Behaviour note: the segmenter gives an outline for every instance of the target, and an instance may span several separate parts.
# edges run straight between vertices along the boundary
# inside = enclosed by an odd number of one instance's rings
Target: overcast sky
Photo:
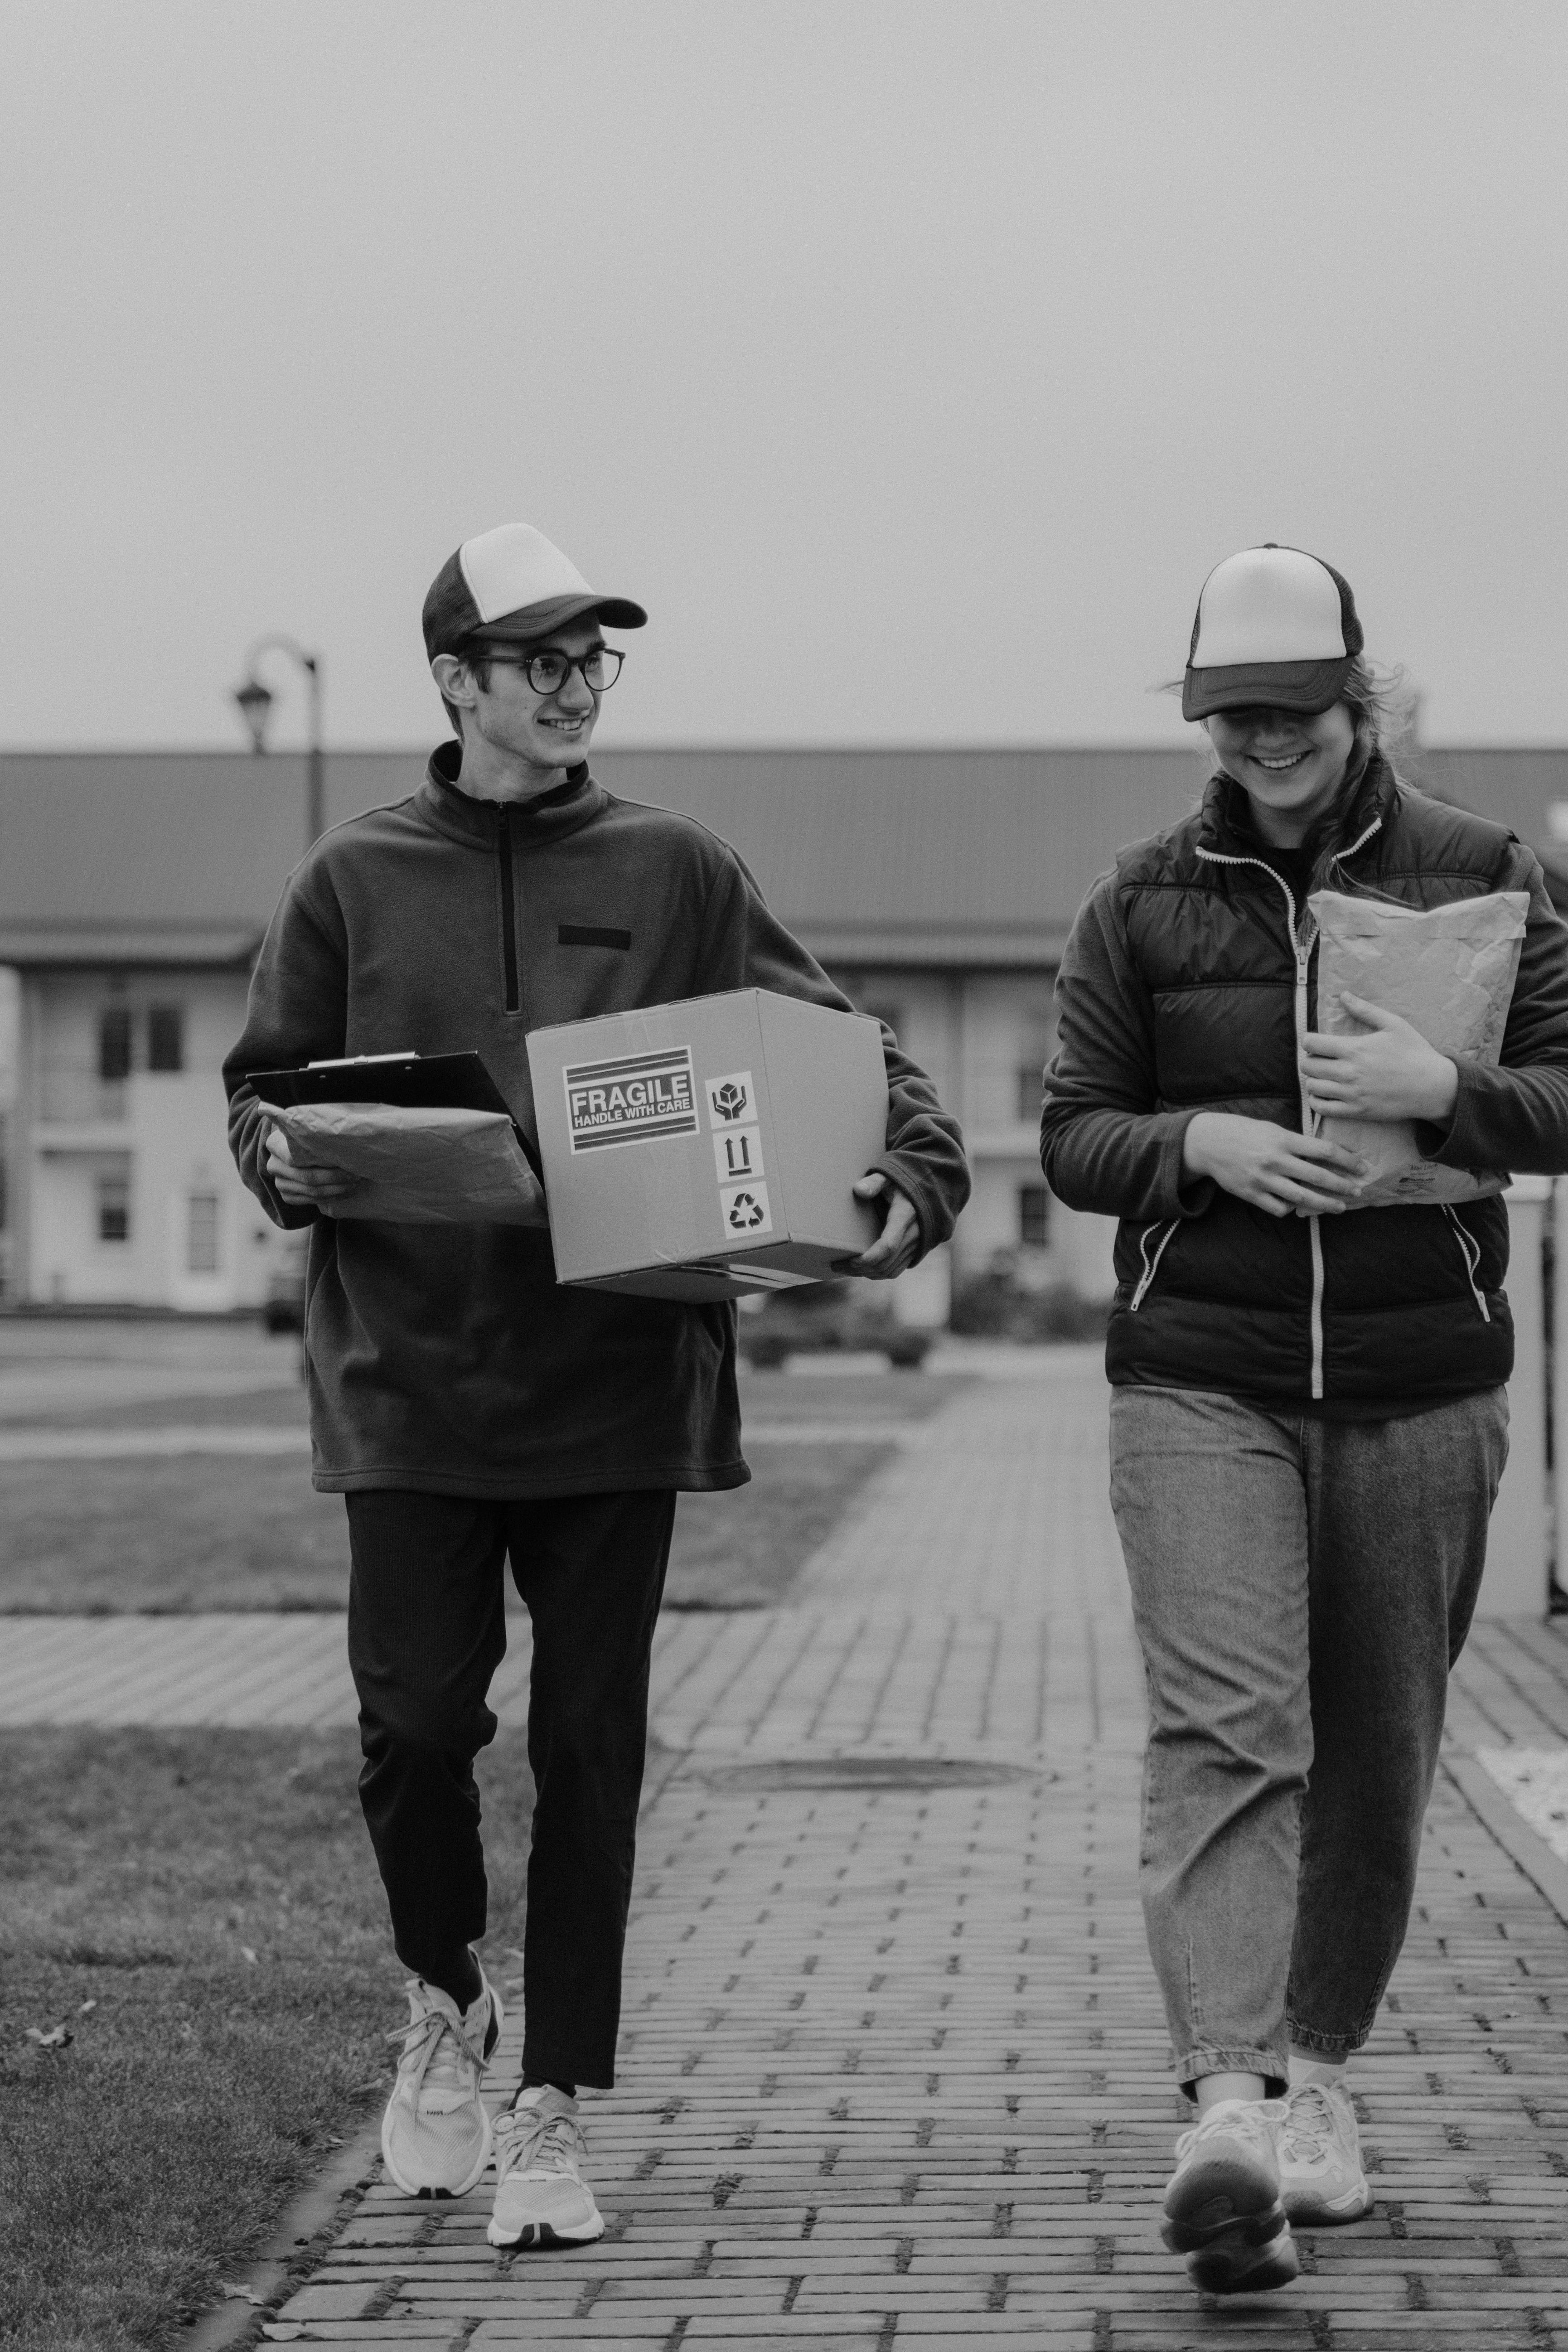
[[[1374,654],[1405,660],[1423,689],[1429,741],[1566,741],[1568,11],[1556,0],[9,0],[0,37],[5,560],[0,746],[211,745],[243,740],[226,698],[256,635],[287,629],[324,655],[330,741],[365,746],[432,740],[440,727],[417,625],[426,583],[459,539],[507,519],[537,522],[597,584],[650,607],[600,729],[606,742],[1169,741],[1183,723],[1150,686],[1180,672],[1203,574],[1233,549],[1271,538],[1322,552],[1352,579]],[[278,743],[300,740],[300,700],[281,670]]]

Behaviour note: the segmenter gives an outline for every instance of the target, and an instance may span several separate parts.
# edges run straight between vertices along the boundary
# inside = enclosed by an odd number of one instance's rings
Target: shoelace
[[[1269,2120],[1262,2112],[1261,2103],[1248,2103],[1236,2106],[1212,2122],[1206,2117],[1177,2139],[1176,2155],[1179,2161],[1184,2159],[1202,2137],[1230,2136],[1271,2144],[1272,2137]]]
[[[1333,2136],[1334,2119],[1327,2095],[1318,2084],[1304,2084],[1292,2096],[1284,2137],[1285,2151],[1291,2161],[1312,2165],[1325,2157]]]
[[[418,2073],[420,2082],[430,2079],[438,2085],[456,2087],[461,2084],[463,2058],[474,2059],[474,2053],[467,2048],[463,2037],[455,2032],[449,2019],[434,2008],[385,2034],[389,2042],[404,2044],[399,2070],[410,2056],[424,2056]],[[451,2040],[456,2046],[448,2055],[440,2056],[440,2044],[445,2040]]]
[[[572,2117],[563,2115],[542,2116],[511,2107],[495,2120],[498,2173],[518,2169],[564,2172],[574,2170],[579,2147],[577,2128]]]

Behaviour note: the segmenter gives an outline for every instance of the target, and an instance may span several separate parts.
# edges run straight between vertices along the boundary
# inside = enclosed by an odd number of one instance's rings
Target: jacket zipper
[[[1294,1021],[1298,1055],[1298,1081],[1303,1134],[1317,1135],[1320,1123],[1309,1106],[1300,1079],[1300,1054],[1308,1025],[1309,971],[1315,934],[1303,940],[1299,930],[1295,898],[1285,879],[1263,860],[1207,850],[1199,844],[1196,851],[1199,858],[1224,865],[1258,866],[1279,887],[1287,901],[1289,928],[1295,961]],[[1321,1401],[1324,1393],[1322,1308],[1324,1278],[1320,1213],[1309,1213],[1308,1221],[1312,1278],[1310,1315],[1310,1396]],[[1337,855],[1336,864],[1358,852],[1382,826],[1380,816],[1344,851]]]
[[[1480,1246],[1464,1225],[1455,1208],[1449,1204],[1444,1204],[1444,1213],[1450,1223],[1459,1243],[1464,1258],[1468,1280],[1482,1319],[1489,1324],[1490,1318],[1488,1305],[1477,1280],[1481,1258]]]
[[[498,811],[498,853],[500,880],[502,943],[505,1011],[510,1014],[520,1009],[513,873],[508,805],[503,801]]]

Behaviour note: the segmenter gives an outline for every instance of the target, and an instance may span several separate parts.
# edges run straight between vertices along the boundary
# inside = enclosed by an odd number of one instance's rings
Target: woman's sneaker
[[[586,2244],[601,2237],[605,2224],[580,2168],[586,2150],[576,2100],[549,2085],[521,2091],[513,2106],[497,2116],[494,2130],[497,2184],[494,2209],[487,2234],[491,2245],[507,2248]]]
[[[1196,2287],[1215,2294],[1258,2292],[1285,2285],[1298,2275],[1299,2263],[1281,2199],[1276,2134],[1286,2114],[1284,2102],[1228,2100],[1217,2103],[1176,2143],[1177,2167],[1166,2190],[1162,2236],[1166,2246],[1187,2256],[1187,2273]]]
[[[1279,2145],[1282,2202],[1292,2223],[1321,2227],[1359,2220],[1371,2209],[1372,2196],[1361,2161],[1357,2124],[1350,2095],[1342,2083],[1331,2085],[1313,2082],[1293,2087],[1288,2094]]]
[[[481,1991],[463,2012],[450,1996],[416,1979],[407,1982],[411,2021],[387,2037],[404,2045],[396,2084],[384,2116],[381,2144],[387,2174],[405,2195],[422,2198],[461,2197],[481,2177],[492,2149],[491,2126],[480,2095],[480,2082],[499,2038],[502,2019],[501,2003],[481,1971]]]

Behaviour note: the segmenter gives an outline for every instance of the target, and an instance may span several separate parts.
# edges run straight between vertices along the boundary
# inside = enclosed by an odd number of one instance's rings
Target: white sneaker
[[[1281,2195],[1287,2214],[1293,2223],[1319,2226],[1358,2221],[1371,2209],[1372,2195],[1361,2161],[1357,2124],[1350,2095],[1342,2082],[1331,2085],[1314,2082],[1291,2087],[1285,2101],[1286,2113],[1279,2141]]]
[[[491,2126],[479,2092],[480,2080],[495,2047],[502,2021],[501,2001],[481,1972],[481,1992],[464,2012],[451,1997],[417,1979],[407,1981],[411,2020],[386,2038],[404,2043],[396,2084],[384,2116],[381,2144],[387,2174],[405,2195],[421,2198],[461,2197],[481,2177],[492,2149]]]
[[[1176,2143],[1178,2164],[1165,2192],[1162,2237],[1168,2248],[1187,2254],[1187,2272],[1195,2287],[1215,2294],[1250,2293],[1282,2286],[1298,2276],[1299,2263],[1282,2201],[1276,2136],[1286,2114],[1283,2101],[1225,2100],[1212,2107]]]
[[[576,2101],[549,2084],[521,2092],[514,2105],[497,2116],[494,2128],[497,2184],[494,2210],[487,2232],[489,2244],[504,2248],[586,2244],[603,2236],[605,2223],[580,2168],[586,2148]]]

